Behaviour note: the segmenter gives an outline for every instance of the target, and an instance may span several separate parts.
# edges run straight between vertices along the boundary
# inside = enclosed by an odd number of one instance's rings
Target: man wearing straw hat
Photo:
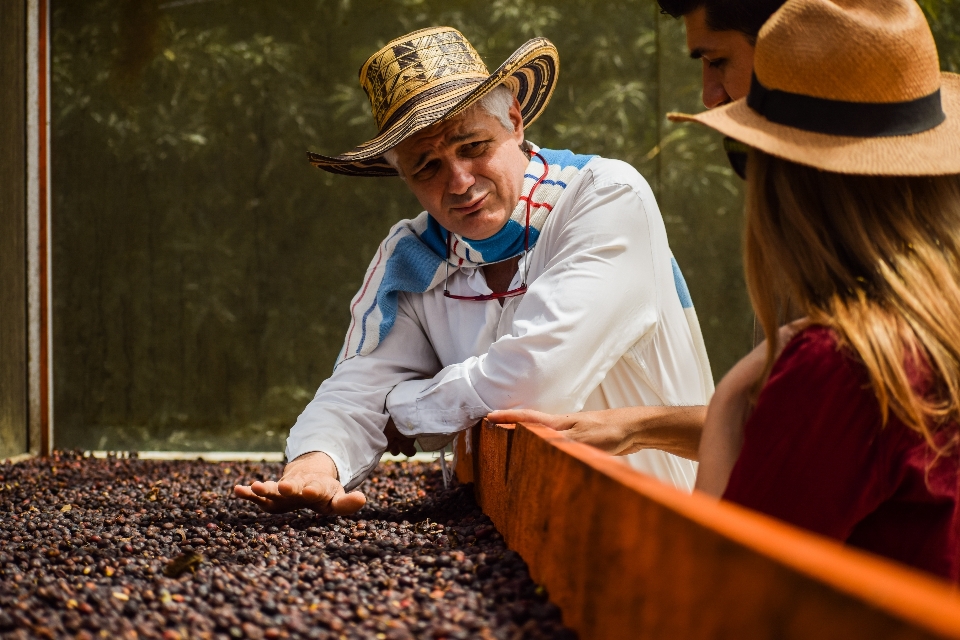
[[[543,37],[528,41],[491,74],[469,42],[455,29],[442,27],[420,30],[392,41],[368,59],[359,74],[381,134],[339,157],[309,154],[310,162],[323,170],[351,176],[400,176],[426,210],[415,218],[396,223],[381,244],[350,307],[351,322],[334,370],[292,428],[287,444],[288,463],[280,480],[235,487],[236,494],[274,512],[306,507],[325,513],[352,513],[365,503],[356,488],[376,465],[385,449],[408,452],[415,437],[425,449],[437,449],[494,409],[530,408],[558,412],[650,405],[694,406],[698,417],[712,390],[712,380],[692,302],[669,247],[663,222],[649,186],[633,168],[619,161],[540,148],[525,140],[524,129],[545,109],[556,83],[559,62],[556,48]],[[663,451],[644,449],[629,457],[632,465],[684,490],[693,486],[695,463]],[[690,452],[698,437],[677,429],[661,447]]]

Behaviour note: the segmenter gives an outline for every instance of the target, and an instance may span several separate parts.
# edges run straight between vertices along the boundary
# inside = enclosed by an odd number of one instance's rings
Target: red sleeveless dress
[[[957,448],[939,459],[923,439],[892,414],[882,429],[880,411],[865,368],[852,351],[839,349],[832,329],[815,325],[801,332],[785,347],[759,397],[756,408],[745,424],[743,446],[723,498],[853,546],[941,576],[955,583],[960,582],[960,491]],[[937,434],[944,443],[957,427],[954,423]],[[911,379],[916,388],[923,388],[924,372],[917,372]]]

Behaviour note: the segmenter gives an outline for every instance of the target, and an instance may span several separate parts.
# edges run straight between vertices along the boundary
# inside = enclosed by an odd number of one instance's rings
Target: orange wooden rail
[[[883,638],[960,638],[960,592],[946,582],[806,532],[735,505],[677,491],[592,448],[565,440],[561,435],[538,425],[503,426],[484,423],[458,439],[458,479],[474,483],[479,503],[512,548],[527,561],[533,579],[547,588],[552,601],[562,609],[565,623],[585,638]]]

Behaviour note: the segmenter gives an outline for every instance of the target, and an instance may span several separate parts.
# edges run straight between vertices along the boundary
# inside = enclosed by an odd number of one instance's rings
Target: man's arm
[[[741,448],[743,426],[750,409],[749,402],[751,390],[761,374],[766,360],[766,341],[763,341],[731,369],[718,386],[709,406],[676,407],[672,406],[634,407],[559,415],[526,410],[493,411],[487,416],[488,420],[502,424],[524,422],[540,424],[564,433],[567,438],[596,447],[613,455],[625,455],[649,448],[662,450],[688,459],[702,461],[697,481],[697,488],[717,497],[722,494]],[[802,318],[780,328],[778,336],[778,352],[808,323]]]
[[[701,434],[707,411],[705,406],[678,407],[674,406],[649,406],[645,407],[632,407],[557,415],[528,410],[493,411],[486,419],[496,423],[505,424],[525,422],[540,424],[563,433],[568,439],[590,445],[613,455],[626,455],[645,449],[657,449],[691,460],[697,460]]]
[[[386,448],[410,449],[389,426],[389,418],[384,412],[385,397],[397,383],[414,378],[431,377],[440,367],[434,351],[405,298],[401,294],[394,328],[372,354],[344,361],[320,387],[316,395],[299,417],[288,438],[286,451],[288,462],[280,479],[236,486],[234,492],[237,497],[252,501],[268,512],[281,512],[307,507],[321,513],[350,514],[363,506],[365,500],[360,492],[353,491],[376,466]]]

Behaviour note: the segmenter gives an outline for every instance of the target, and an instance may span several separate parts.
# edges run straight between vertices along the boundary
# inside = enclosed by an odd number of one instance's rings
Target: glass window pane
[[[945,71],[956,73],[960,72],[960,3],[956,0],[920,0],[919,2],[929,22],[937,44],[941,67]]]
[[[305,162],[305,150],[340,153],[377,134],[356,74],[365,58],[389,39],[418,28],[446,23],[463,31],[493,69],[530,36],[546,35],[558,45],[562,60],[560,83],[549,109],[527,134],[537,144],[624,159],[640,169],[657,192],[674,251],[690,285],[717,378],[751,345],[752,319],[740,269],[741,185],[728,168],[716,136],[696,127],[668,125],[663,116],[667,110],[699,111],[699,66],[687,58],[681,22],[660,16],[654,0],[607,2],[507,0],[289,0],[267,3],[248,0],[94,0],[82,3],[54,0],[52,16],[55,420],[57,446],[101,449],[280,450],[288,429],[333,366],[348,319],[348,304],[379,241],[392,223],[421,209],[398,180],[338,177],[318,171]],[[937,35],[956,66],[956,3],[930,0],[923,4],[949,27]]]
[[[654,3],[644,0],[616,3],[432,2],[102,2],[54,3],[54,107],[56,418],[58,445],[94,448],[183,449],[275,449],[330,368],[341,346],[349,302],[380,239],[395,220],[418,213],[418,204],[397,180],[346,178],[321,173],[305,163],[304,150],[339,153],[376,134],[355,75],[364,58],[392,37],[420,27],[446,23],[463,30],[493,68],[529,37],[547,34],[560,48],[563,74],[550,108],[528,133],[540,145],[620,158],[635,165],[659,192],[675,253],[688,278],[719,374],[750,344],[739,266],[738,194],[716,153],[704,155],[696,146],[716,143],[702,132],[677,134],[663,122],[665,106],[696,109],[698,70],[684,55],[681,23],[661,17]],[[669,61],[657,53],[661,46],[669,47]]]

